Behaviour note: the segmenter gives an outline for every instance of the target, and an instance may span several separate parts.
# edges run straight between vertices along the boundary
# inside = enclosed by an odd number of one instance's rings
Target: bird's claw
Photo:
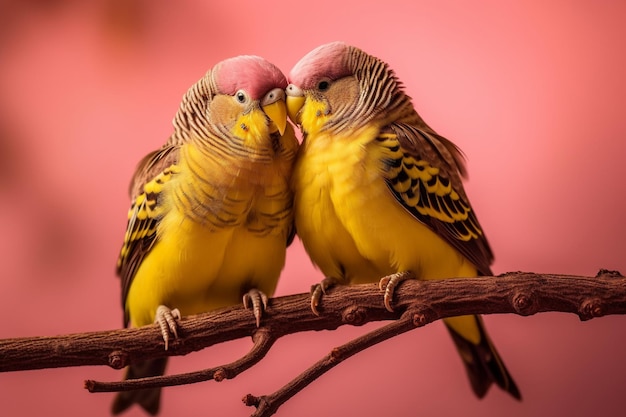
[[[160,304],[157,308],[155,316],[155,321],[159,326],[165,345],[165,350],[168,350],[170,338],[170,331],[174,338],[178,338],[177,329],[177,325],[176,320],[181,319],[181,315],[179,309],[173,309],[173,310],[168,307]]]
[[[389,275],[382,278],[379,282],[379,288],[382,292],[384,289],[384,304],[386,309],[390,312],[394,312],[392,305],[393,295],[398,285],[405,280],[412,278],[412,274],[407,271]]]
[[[318,308],[321,300],[322,296],[327,294],[327,290],[338,283],[337,279],[331,277],[327,277],[318,284],[314,284],[311,288],[311,309],[314,314],[318,316],[320,315]]]
[[[259,290],[255,289],[252,289],[243,295],[243,304],[246,309],[252,308],[254,316],[256,320],[256,326],[259,327],[262,314],[267,308],[268,302],[268,298],[266,294]]]

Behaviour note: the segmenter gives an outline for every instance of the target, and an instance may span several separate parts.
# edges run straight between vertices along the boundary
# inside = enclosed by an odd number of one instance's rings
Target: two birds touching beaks
[[[383,281],[388,290],[381,299],[390,310],[394,287],[409,276],[430,279],[491,275],[492,252],[461,183],[466,173],[462,151],[423,122],[392,69],[385,62],[353,46],[336,42],[320,46],[307,54],[293,67],[287,79],[276,66],[257,56],[239,56],[218,63],[185,94],[173,122],[174,131],[163,146],[147,155],[138,165],[130,187],[131,201],[126,232],[116,269],[121,279],[125,326],[142,326],[157,322],[161,327],[166,348],[176,333],[176,319],[240,303],[251,306],[258,326],[269,297],[273,294],[285,262],[286,249],[297,233],[313,263],[321,270],[326,278],[312,290],[311,305],[314,314],[323,314],[323,294],[333,286]],[[519,400],[520,394],[477,315],[443,319],[464,362],[474,393],[482,398],[493,382]],[[152,415],[159,411],[160,392],[160,388],[118,393],[111,411],[118,414],[136,402]],[[125,378],[160,375],[165,372],[166,358],[130,364]],[[301,129],[303,139],[300,145],[287,116]]]

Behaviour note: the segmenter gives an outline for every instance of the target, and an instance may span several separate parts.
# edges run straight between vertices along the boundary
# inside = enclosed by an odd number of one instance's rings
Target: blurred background
[[[287,72],[302,55],[322,43],[341,39],[384,59],[395,69],[424,119],[440,133],[456,142],[467,153],[470,175],[467,190],[496,254],[495,272],[523,271],[593,275],[602,267],[626,272],[626,202],[624,180],[626,173],[626,58],[624,51],[626,6],[620,2],[564,1],[351,1],[284,2],[124,0],[0,0],[0,294],[1,338],[106,330],[121,327],[120,286],[113,269],[125,230],[129,180],[139,159],[166,140],[182,94],[216,62],[241,53],[264,56]],[[487,316],[485,320],[493,339],[525,397],[521,404],[494,388],[483,401],[473,397],[461,363],[442,325],[438,322],[379,345],[338,366],[284,405],[276,415],[515,416],[558,415],[615,415],[623,406],[626,366],[623,351],[626,317],[606,317],[582,323],[573,315],[547,313],[524,318],[512,315]],[[243,394],[270,394],[336,346],[376,326],[283,337],[260,364],[234,380],[168,388],[163,395],[162,416],[249,415],[254,411],[241,404]],[[0,406],[5,416],[108,416],[113,394],[89,394],[83,387],[83,379],[118,380],[123,373],[100,366],[0,374]],[[304,292],[321,278],[297,241],[288,251],[288,259],[276,295]],[[247,351],[251,342],[243,339],[170,361],[169,373],[197,370],[231,361]],[[144,415],[136,408],[128,416]]]

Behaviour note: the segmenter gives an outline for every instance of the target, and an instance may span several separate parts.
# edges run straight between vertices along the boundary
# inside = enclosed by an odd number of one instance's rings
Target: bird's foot
[[[243,295],[243,304],[246,309],[252,308],[254,316],[256,320],[256,326],[259,327],[262,314],[267,309],[268,301],[268,296],[261,291],[257,289],[252,289]]]
[[[404,271],[386,276],[382,278],[379,282],[379,287],[381,291],[384,290],[384,304],[386,308],[389,312],[393,312],[392,301],[395,290],[399,284],[405,280],[410,279],[415,279],[412,273],[408,271]]]
[[[159,305],[157,308],[154,322],[158,324],[160,328],[163,339],[165,343],[165,350],[169,350],[168,349],[170,338],[170,332],[174,337],[175,339],[178,338],[177,329],[177,325],[176,320],[181,319],[181,315],[179,309],[171,309],[164,305]]]
[[[313,285],[311,288],[311,309],[314,314],[318,316],[320,315],[318,309],[322,296],[327,294],[327,290],[339,283],[339,280],[333,277],[327,277],[318,284]]]

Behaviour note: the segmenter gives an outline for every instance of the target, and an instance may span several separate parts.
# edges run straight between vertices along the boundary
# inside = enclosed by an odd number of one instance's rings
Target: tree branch
[[[113,392],[147,388],[181,385],[189,384],[211,380],[221,381],[225,379],[231,379],[248,369],[260,361],[269,351],[277,339],[266,329],[262,328],[254,332],[252,336],[254,343],[253,348],[245,355],[241,358],[229,364],[203,370],[182,374],[166,375],[111,382],[102,382],[91,380],[85,380],[85,388],[92,392]]]
[[[423,323],[414,323],[415,314],[408,309],[399,319],[368,333],[334,349],[323,358],[273,394],[258,397],[248,394],[241,399],[246,406],[254,406],[258,409],[251,417],[270,416],[276,412],[280,406],[319,377],[340,363],[352,356],[372,346],[413,329]]]
[[[244,403],[258,407],[254,416],[270,416],[282,404],[315,379],[350,356],[401,333],[442,318],[470,314],[515,313],[523,316],[548,311],[572,313],[584,320],[611,314],[626,314],[626,279],[614,271],[601,270],[596,277],[540,274],[517,272],[494,277],[467,278],[432,281],[405,281],[396,291],[393,314],[385,309],[381,293],[376,284],[334,288],[322,298],[319,317],[310,312],[310,294],[299,294],[271,299],[258,330],[249,310],[236,306],[200,315],[187,317],[179,321],[179,336],[166,351],[157,325],[139,328],[44,337],[9,339],[0,340],[0,372],[59,367],[94,365],[106,365],[119,369],[135,361],[166,356],[183,355],[222,342],[252,336],[255,345],[244,357],[230,364],[182,375],[165,376],[121,382],[105,383],[86,381],[86,387],[92,391],[114,391],[161,386],[177,385],[213,379],[233,378],[262,359],[277,339],[287,334],[315,330],[332,330],[347,324],[359,326],[372,321],[397,320],[392,323],[360,337],[333,351],[277,392],[267,396],[245,396]]]

